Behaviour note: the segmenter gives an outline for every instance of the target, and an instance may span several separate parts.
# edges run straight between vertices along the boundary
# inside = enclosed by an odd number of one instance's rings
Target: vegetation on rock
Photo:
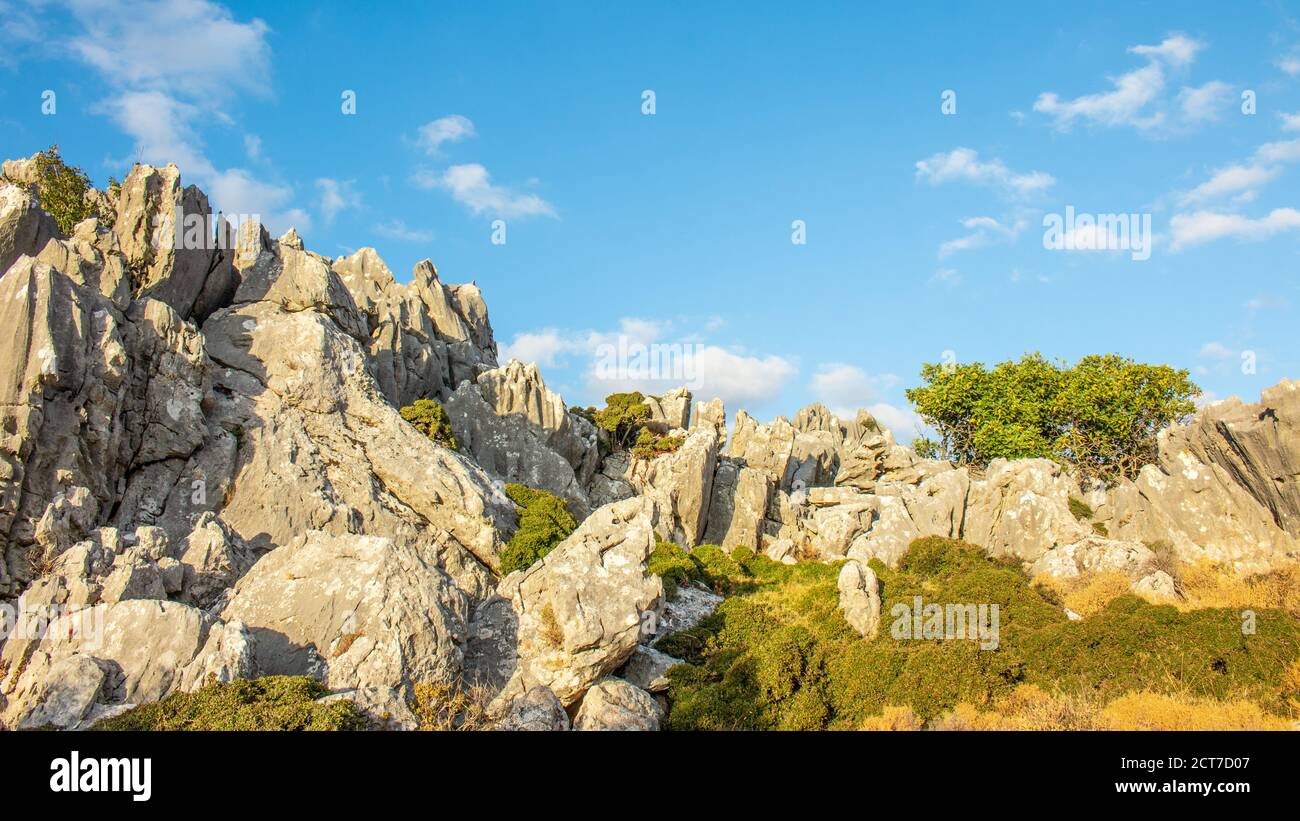
[[[577,522],[569,512],[566,501],[546,491],[515,483],[505,485],[505,493],[519,508],[519,526],[502,552],[500,572],[503,576],[513,571],[526,569],[542,558],[572,533],[577,528]]]
[[[35,155],[35,164],[38,180],[33,185],[14,180],[5,180],[23,188],[38,199],[42,208],[53,217],[59,228],[64,234],[70,234],[77,223],[93,215],[103,219],[109,215],[101,214],[87,194],[94,189],[89,178],[80,167],[67,165],[62,158],[57,145]],[[110,180],[110,185],[117,185],[116,181]]]
[[[214,681],[192,693],[174,693],[157,702],[140,706],[95,724],[93,730],[125,731],[130,730],[163,731],[196,730],[368,730],[369,722],[348,699],[319,704],[316,700],[330,693],[319,681],[306,677],[271,676],[249,680],[238,680],[227,683]]]
[[[1088,355],[1071,367],[1062,362],[1050,362],[1037,353],[987,369],[983,364],[925,364],[920,374],[924,384],[905,392],[923,420],[937,431],[941,441],[919,440],[923,453],[982,467],[997,458],[1051,458],[1074,467],[1084,476],[1109,480],[1120,476],[1133,477],[1143,464],[1154,462],[1156,433],[1170,424],[1184,422],[1195,410],[1193,400],[1201,391],[1189,379],[1187,370],[1138,363],[1118,355]]]
[[[638,459],[652,459],[657,456],[677,451],[686,439],[681,436],[659,435],[647,428],[642,428],[638,434],[630,453]]]
[[[434,399],[420,399],[409,405],[402,407],[399,412],[401,417],[434,442],[453,450],[457,448],[457,443],[453,434],[449,418],[443,406]]]
[[[614,393],[606,397],[606,407],[593,413],[592,418],[596,425],[610,436],[616,446],[620,448],[627,448],[638,434],[641,428],[651,415],[651,409],[640,392]]]
[[[1300,624],[1281,610],[1259,609],[1254,634],[1243,635],[1240,610],[1215,608],[1183,612],[1172,606],[1153,604],[1126,593],[1115,596],[1093,615],[1074,622],[1013,562],[989,558],[979,548],[954,540],[933,537],[915,540],[896,570],[871,562],[882,583],[882,627],[876,639],[864,640],[847,625],[838,606],[838,563],[782,564],[746,551],[710,563],[710,573],[724,577],[732,594],[711,617],[692,629],[665,637],[655,647],[688,662],[670,670],[668,729],[793,729],[856,728],[881,719],[887,707],[908,709],[920,723],[936,721],[963,703],[981,708],[1007,698],[1021,685],[1031,684],[1055,694],[1085,694],[1104,703],[1138,691],[1196,699],[1248,699],[1266,713],[1279,715],[1287,708],[1280,689],[1287,670],[1300,656]],[[917,595],[927,603],[997,603],[999,607],[999,639],[996,649],[982,649],[976,640],[895,639],[891,634],[895,604],[911,608]]]

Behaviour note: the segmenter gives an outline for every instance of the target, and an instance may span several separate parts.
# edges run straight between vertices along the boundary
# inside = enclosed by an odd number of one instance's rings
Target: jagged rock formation
[[[1156,463],[1113,487],[1081,487],[1060,465],[1044,460],[997,461],[980,471],[916,457],[863,410],[846,422],[818,404],[764,425],[740,410],[729,434],[722,401],[697,402],[684,387],[649,399],[652,431],[683,437],[679,449],[648,459],[603,448],[596,428],[547,387],[534,364],[500,364],[485,302],[476,285],[445,285],[427,260],[401,285],[372,248],[333,261],[308,250],[294,230],[275,240],[255,221],[236,228],[212,217],[207,198],[174,168],[137,165],[115,194],[89,193],[106,219],[87,218],[65,237],[31,194],[0,182],[0,605],[53,618],[53,629],[0,636],[0,723],[7,727],[84,727],[109,714],[217,679],[292,672],[315,676],[388,726],[410,728],[418,722],[407,705],[416,684],[468,681],[488,689],[499,728],[576,729],[656,729],[671,659],[649,645],[713,612],[722,597],[696,584],[682,584],[670,601],[646,567],[657,540],[751,548],[782,562],[849,559],[839,578],[844,618],[864,636],[880,630],[880,597],[871,559],[894,565],[917,536],[958,537],[1050,576],[1118,569],[1149,595],[1175,596],[1173,579],[1153,567],[1156,540],[1184,559],[1208,558],[1254,573],[1300,557],[1300,387],[1284,380],[1251,405],[1233,399],[1204,409],[1190,425],[1161,433]],[[580,528],[536,565],[500,579],[499,557],[517,522],[502,483],[521,482],[565,498]],[[459,448],[440,447],[401,419],[398,408],[423,397],[444,402]],[[29,179],[31,161],[4,164],[10,179]],[[1076,519],[1070,499],[1086,501],[1092,518]]]

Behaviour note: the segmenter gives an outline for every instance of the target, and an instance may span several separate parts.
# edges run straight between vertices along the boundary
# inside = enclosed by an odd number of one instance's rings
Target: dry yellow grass
[[[1165,598],[1146,595],[1142,597],[1154,603],[1172,605],[1183,611],[1211,608],[1246,609],[1282,609],[1300,618],[1300,565],[1293,565],[1264,574],[1240,577],[1228,567],[1208,561],[1191,563],[1180,562],[1168,569],[1179,582],[1180,597]],[[1087,572],[1073,579],[1059,579],[1048,576],[1037,576],[1032,583],[1050,592],[1067,608],[1086,617],[1101,611],[1111,600],[1131,592],[1131,581],[1124,573],[1117,571]]]
[[[1107,729],[1122,730],[1292,730],[1292,723],[1287,719],[1266,713],[1255,703],[1244,700],[1217,700],[1179,695],[1175,696],[1146,692],[1126,694],[1114,700],[1101,711],[1101,722]]]
[[[1127,693],[1104,705],[1086,696],[1046,692],[1034,685],[1022,685],[984,710],[965,702],[926,725],[926,729],[958,731],[1053,730],[1294,730],[1292,720],[1268,713],[1253,702],[1243,699],[1217,699],[1146,692]],[[882,715],[868,720],[862,730],[909,730],[921,728],[921,724],[907,707],[888,707]],[[1300,665],[1293,668],[1297,698],[1300,699]]]
[[[908,706],[886,706],[880,715],[868,717],[859,729],[868,731],[907,731],[923,729],[924,724]]]

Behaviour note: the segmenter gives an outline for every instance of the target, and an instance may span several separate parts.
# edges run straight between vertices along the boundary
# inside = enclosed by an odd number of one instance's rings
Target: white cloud
[[[1189,123],[1197,123],[1216,120],[1233,98],[1231,85],[1220,81],[1211,81],[1197,88],[1183,87],[1178,96],[1178,103],[1184,120]]]
[[[256,160],[260,158],[261,154],[261,138],[255,135],[245,135],[244,139],[245,151],[250,160]]]
[[[257,17],[247,22],[236,21],[228,9],[205,0],[124,0],[110,3],[99,0],[73,0],[69,3],[72,13],[85,30],[69,39],[72,50],[113,84],[121,87],[177,93],[196,98],[226,98],[242,92],[257,95],[268,95],[271,51],[266,39],[269,27]]]
[[[259,180],[243,169],[234,168],[222,171],[214,171],[206,180],[215,210],[219,210],[231,217],[235,215],[255,216],[275,235],[280,235],[292,227],[301,232],[309,231],[313,225],[310,216],[304,209],[287,207],[293,195],[292,188]]]
[[[1289,301],[1282,297],[1265,295],[1252,298],[1245,303],[1245,307],[1253,311],[1272,309],[1285,309],[1289,307]]]
[[[1245,240],[1261,240],[1283,232],[1300,230],[1300,212],[1293,208],[1279,208],[1272,211],[1266,216],[1254,219],[1235,214],[1226,214],[1207,211],[1175,215],[1170,221],[1172,239],[1171,250],[1178,251],[1184,248],[1230,237]]]
[[[1282,71],[1292,77],[1300,76],[1300,57],[1292,56],[1288,56],[1279,59],[1276,63],[1277,67]]]
[[[473,122],[462,115],[454,114],[426,123],[419,127],[416,144],[428,154],[436,154],[443,143],[454,143],[477,136]]]
[[[998,241],[1013,242],[1025,228],[1023,219],[1009,225],[1003,224],[993,217],[981,216],[961,220],[961,225],[972,232],[961,237],[941,243],[938,253],[940,259],[961,251],[983,247]]]
[[[1300,112],[1295,113],[1279,113],[1279,116],[1282,121],[1282,129],[1288,131],[1300,131]]]
[[[1183,205],[1201,203],[1235,195],[1242,201],[1253,199],[1257,189],[1279,175],[1285,165],[1300,162],[1300,139],[1268,143],[1259,146],[1248,161],[1223,167],[1214,172],[1208,180],[1180,196],[1179,200]]]
[[[843,419],[852,419],[859,409],[866,409],[882,424],[893,432],[897,441],[906,445],[916,437],[924,424],[912,410],[879,401],[880,394],[897,385],[898,377],[892,374],[871,375],[853,364],[831,362],[819,365],[809,385],[809,389],[814,399],[823,403],[837,416]]]
[[[1205,358],[1220,359],[1229,359],[1235,356],[1235,351],[1217,341],[1213,341],[1203,344],[1197,355]]]
[[[915,164],[917,177],[934,185],[952,181],[960,181],[999,188],[1012,195],[1023,196],[1042,191],[1054,184],[1055,180],[1051,175],[1038,171],[1023,173],[1013,172],[999,159],[982,162],[976,151],[965,147],[959,147],[947,153],[937,153]]]
[[[553,206],[536,194],[516,192],[506,187],[493,184],[487,169],[480,163],[452,165],[440,174],[426,169],[417,170],[412,180],[419,188],[445,190],[458,202],[468,207],[475,215],[485,213],[500,217],[556,216]]]
[[[320,194],[318,206],[326,224],[332,223],[336,216],[343,211],[360,205],[361,198],[359,193],[353,190],[354,181],[350,180],[341,181],[329,178],[321,178],[316,180],[316,187]]]
[[[243,168],[218,169],[207,157],[198,124],[207,132],[213,122],[230,126],[234,121],[220,107],[240,95],[269,96],[270,50],[267,25],[259,19],[238,22],[228,9],[206,0],[125,0],[113,3],[96,0],[73,0],[68,4],[79,29],[67,39],[69,51],[98,72],[114,91],[96,106],[135,141],[135,159],[155,165],[176,162],[188,182],[197,182],[210,196],[214,208],[229,214],[257,214],[273,233],[291,225],[306,231],[311,221],[305,210],[288,207],[293,194],[291,187],[257,180]],[[244,141],[245,151],[252,160],[261,156],[261,142],[255,137]]]
[[[389,222],[375,225],[374,230],[381,235],[398,241],[420,243],[427,243],[433,239],[433,231],[409,228],[402,219],[394,219]]]
[[[910,446],[911,442],[925,431],[926,426],[919,416],[911,408],[901,407],[886,403],[876,403],[868,406],[867,410],[883,425],[892,432],[896,441],[901,444]]]
[[[659,393],[685,384],[699,400],[719,397],[731,408],[760,406],[775,399],[799,370],[795,363],[781,356],[756,354],[738,347],[698,342],[693,334],[680,334],[674,321],[631,317],[621,319],[616,330],[568,330],[549,328],[516,334],[509,343],[501,346],[500,359],[505,361],[512,358],[550,368],[576,366],[582,371],[584,391],[592,402],[599,402],[614,392],[637,390],[648,393]],[[635,351],[636,347],[656,345],[675,346],[689,355],[689,373],[645,373],[634,366],[624,369],[602,367],[601,357],[611,350]]]
[[[1130,48],[1129,52],[1157,59],[1161,59],[1175,66],[1184,66],[1189,64],[1195,59],[1195,55],[1204,47],[1203,43],[1191,39],[1180,33],[1169,34],[1158,46],[1139,45]]]
[[[1189,67],[1204,44],[1181,34],[1169,34],[1159,45],[1140,45],[1131,47],[1128,52],[1147,58],[1147,64],[1110,79],[1112,86],[1110,90],[1063,99],[1056,92],[1042,92],[1034,103],[1033,109],[1052,118],[1058,130],[1068,130],[1078,121],[1105,127],[1131,127],[1145,132],[1172,124],[1163,97],[1167,84],[1166,70],[1170,68],[1179,69]],[[1184,127],[1215,118],[1227,99],[1231,87],[1219,81],[1210,81],[1200,87],[1183,87],[1175,100],[1176,124]]]

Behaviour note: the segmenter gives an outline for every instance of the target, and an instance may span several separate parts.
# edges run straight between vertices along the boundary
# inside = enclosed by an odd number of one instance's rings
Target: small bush
[[[685,438],[681,436],[658,435],[647,428],[642,427],[631,450],[632,455],[639,459],[652,459],[660,455],[676,452],[684,442]]]
[[[192,693],[174,693],[158,702],[141,706],[97,723],[92,729],[115,731],[142,730],[146,731],[267,730],[367,730],[370,724],[351,701],[343,700],[322,704],[315,700],[329,694],[328,689],[318,681],[305,677],[270,676],[249,680],[237,680],[229,683],[213,682]]]
[[[481,688],[450,684],[431,684],[425,683],[414,686],[414,698],[410,705],[419,722],[418,729],[422,731],[472,731],[489,729],[488,708],[491,698],[487,691]]]
[[[699,568],[684,549],[673,543],[659,540],[647,563],[647,573],[659,576],[663,582],[666,598],[675,599],[680,585],[703,578]]]
[[[519,507],[519,523],[516,531],[502,552],[500,570],[501,575],[529,568],[570,535],[577,528],[577,522],[567,509],[567,502],[545,491],[520,484],[512,483],[505,486],[506,495]]]
[[[453,434],[450,422],[445,410],[437,401],[428,398],[418,400],[412,404],[402,407],[399,412],[401,417],[434,442],[453,450],[457,449],[457,443]]]
[[[1071,514],[1080,522],[1088,521],[1092,520],[1095,514],[1092,508],[1083,500],[1079,498],[1071,496],[1068,500],[1068,507]]]

